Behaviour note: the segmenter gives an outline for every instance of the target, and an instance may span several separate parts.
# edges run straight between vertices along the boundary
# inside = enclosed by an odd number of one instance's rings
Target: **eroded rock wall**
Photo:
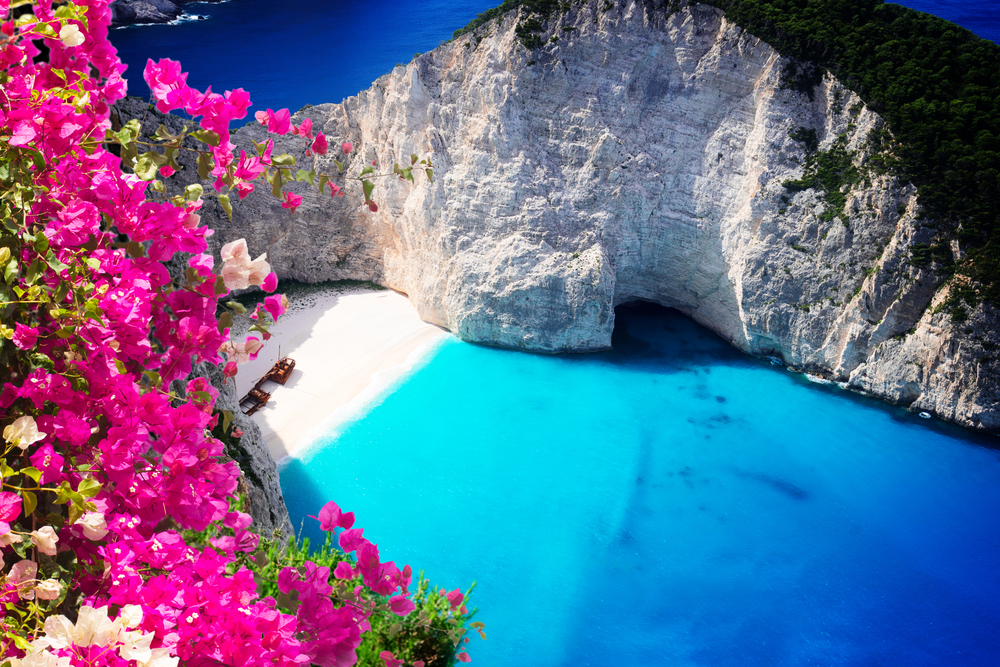
[[[615,305],[639,298],[678,308],[749,353],[769,355],[872,393],[969,425],[999,430],[995,359],[983,352],[997,341],[996,315],[981,308],[962,326],[927,307],[942,298],[940,277],[908,262],[911,245],[928,241],[934,232],[921,219],[915,188],[871,166],[878,147],[869,140],[885,123],[854,94],[829,76],[808,95],[783,86],[786,59],[706,5],[692,5],[667,17],[638,1],[602,11],[603,3],[593,0],[545,22],[544,46],[529,52],[519,41],[514,28],[523,17],[516,11],[390,72],[357,97],[300,111],[335,141],[351,140],[357,148],[346,171],[352,175],[374,159],[383,167],[412,154],[434,156],[435,183],[419,178],[416,187],[389,180],[377,190],[378,214],[361,208],[360,186],[352,182],[348,197],[332,199],[300,184],[294,187],[306,200],[293,218],[261,191],[240,204],[233,222],[214,220],[216,246],[244,235],[255,253],[267,249],[280,276],[306,280],[370,279],[408,294],[424,319],[446,327],[466,340],[548,352],[599,350],[610,346]],[[840,143],[862,175],[846,193],[842,210],[815,188],[792,193],[782,182],[802,177],[807,147],[789,134],[798,127],[816,131],[820,152]],[[243,146],[265,134],[251,125],[237,135]],[[276,149],[303,155],[295,138],[285,138]],[[319,165],[333,171],[332,154]]]

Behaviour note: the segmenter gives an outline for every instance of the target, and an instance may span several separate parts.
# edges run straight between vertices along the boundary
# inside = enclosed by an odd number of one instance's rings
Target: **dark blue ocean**
[[[482,667],[567,667],[629,665],[697,667],[997,667],[1000,663],[1000,454],[996,441],[810,380],[741,353],[677,313],[649,307],[619,310],[612,353],[544,357],[446,341],[355,419],[332,427],[305,455],[284,465],[280,476],[293,519],[315,535],[309,515],[331,498],[353,512],[386,558],[409,564],[449,590],[478,582],[473,599],[490,640],[470,643],[473,664]],[[111,37],[132,70],[131,92],[145,94],[139,74],[147,57],[179,59],[197,87],[248,89],[258,108],[335,102],[368,87],[373,79],[434,46],[498,0],[329,0],[325,2],[232,0],[220,5],[190,5],[187,11],[210,16],[206,20],[116,30]],[[1000,43],[1000,2],[909,0],[902,4],[942,16]]]

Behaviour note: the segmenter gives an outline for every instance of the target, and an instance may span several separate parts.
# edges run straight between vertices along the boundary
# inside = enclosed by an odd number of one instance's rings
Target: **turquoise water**
[[[364,416],[321,440],[309,455],[282,468],[281,484],[295,523],[331,498],[353,512],[384,557],[425,570],[432,581],[450,588],[479,581],[473,597],[490,638],[470,644],[474,663],[482,667],[834,665],[989,666],[1000,664],[1000,452],[986,439],[832,387],[825,387],[739,352],[674,311],[647,307],[618,310],[613,353],[544,357],[449,341]],[[316,522],[306,519],[305,533],[316,534]]]

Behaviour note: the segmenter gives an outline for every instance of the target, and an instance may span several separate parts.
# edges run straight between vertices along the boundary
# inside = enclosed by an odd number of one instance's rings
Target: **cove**
[[[352,512],[385,558],[413,565],[438,585],[464,588],[478,580],[472,599],[490,639],[470,644],[474,663],[486,667],[544,667],[623,664],[728,666],[759,665],[996,665],[1000,649],[1000,457],[993,440],[828,386],[744,355],[677,312],[646,305],[618,309],[613,351],[589,355],[539,356],[448,341],[356,420],[333,427],[298,460],[285,460],[280,479],[293,521],[307,536],[319,535],[316,521],[304,518],[330,499]]]

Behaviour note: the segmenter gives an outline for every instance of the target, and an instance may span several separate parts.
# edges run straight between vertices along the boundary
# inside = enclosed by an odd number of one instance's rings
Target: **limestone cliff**
[[[542,47],[526,50],[515,31],[523,16],[517,10],[392,71],[354,98],[301,111],[333,140],[351,140],[357,148],[347,172],[355,174],[374,159],[384,166],[413,153],[434,156],[434,185],[391,182],[376,191],[377,215],[360,207],[360,186],[344,198],[330,199],[299,183],[305,204],[292,218],[262,191],[237,206],[234,221],[212,220],[217,245],[244,235],[255,252],[268,248],[273,268],[283,277],[312,281],[347,278],[372,280],[406,293],[426,320],[446,327],[466,340],[547,352],[599,350],[610,346],[615,306],[638,298],[678,308],[748,353],[780,357],[784,362],[959,423],[1000,430],[996,381],[997,312],[983,305],[959,326],[932,307],[946,296],[939,276],[909,263],[911,246],[931,239],[914,187],[877,168],[886,149],[872,139],[885,123],[854,94],[829,76],[807,94],[783,85],[788,60],[707,5],[693,5],[670,14],[652,14],[642,1],[616,5],[593,0],[543,22]],[[842,151],[863,174],[839,202],[817,189],[789,190],[782,182],[802,178],[812,129],[820,152]],[[259,127],[249,126],[236,137],[243,145],[264,136]],[[290,137],[281,148],[302,155]],[[330,157],[320,165],[334,171]]]

